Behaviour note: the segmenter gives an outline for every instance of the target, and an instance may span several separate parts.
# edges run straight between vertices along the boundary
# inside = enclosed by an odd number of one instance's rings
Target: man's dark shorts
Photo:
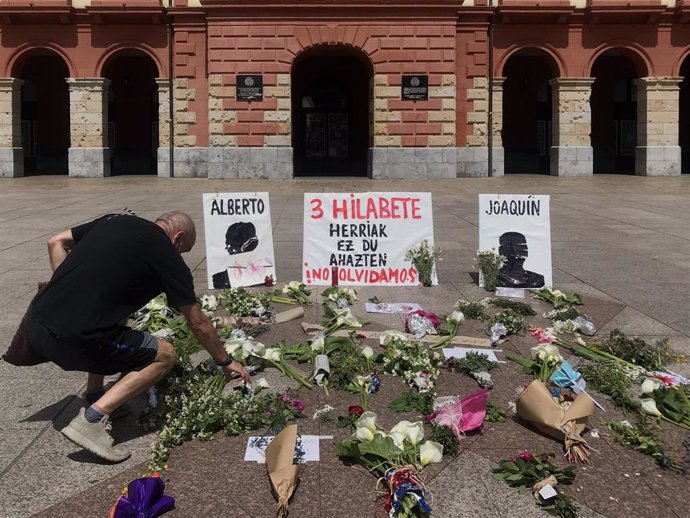
[[[39,322],[29,315],[28,324],[28,336],[30,346],[38,353],[67,371],[81,371],[95,374],[110,375],[122,372],[137,371],[151,364],[157,355],[158,347],[158,339],[148,333],[138,331],[122,326],[116,340],[105,340],[94,343],[72,343],[61,339]]]

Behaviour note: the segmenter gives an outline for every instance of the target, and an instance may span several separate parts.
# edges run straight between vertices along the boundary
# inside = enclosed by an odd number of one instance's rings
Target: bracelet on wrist
[[[220,361],[216,361],[216,365],[217,365],[220,367],[225,367],[231,364],[234,360],[232,356],[228,355],[225,360],[218,362]]]

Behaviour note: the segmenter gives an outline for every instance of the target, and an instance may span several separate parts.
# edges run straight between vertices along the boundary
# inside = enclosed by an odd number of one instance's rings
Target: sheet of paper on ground
[[[320,457],[319,440],[321,436],[311,435],[298,435],[295,453],[295,462],[300,462],[319,461]],[[264,436],[260,437],[249,437],[247,441],[247,446],[244,459],[245,462],[252,462],[265,463],[265,450],[268,445],[273,440],[274,436]]]

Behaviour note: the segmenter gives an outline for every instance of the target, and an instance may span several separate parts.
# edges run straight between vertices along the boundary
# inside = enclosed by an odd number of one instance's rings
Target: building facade
[[[289,3],[260,0],[0,0],[0,177],[46,174],[95,177],[123,174],[218,178],[289,179],[298,176],[369,176],[373,178],[449,178],[528,173],[575,176],[609,173],[667,176],[690,172],[690,0],[431,0],[423,3],[406,0],[311,0]]]

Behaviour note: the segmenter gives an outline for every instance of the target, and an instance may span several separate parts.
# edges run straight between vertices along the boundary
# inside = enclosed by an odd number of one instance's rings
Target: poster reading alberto
[[[207,260],[208,286],[212,289],[219,289],[264,284],[266,277],[271,276],[276,280],[269,198],[268,192],[260,193],[204,193],[203,198]]]
[[[339,285],[365,285],[411,286],[419,283],[418,273],[410,261],[404,257],[407,251],[425,240],[433,248],[433,219],[430,193],[304,193],[304,206],[303,282],[308,285],[331,285],[333,272],[337,271]],[[434,273],[433,284],[437,283]]]
[[[550,217],[550,197],[546,195],[514,195],[480,194],[479,199],[479,250],[493,250],[505,258],[505,262],[499,273],[497,287],[506,288],[538,288],[552,286],[552,271]]]

